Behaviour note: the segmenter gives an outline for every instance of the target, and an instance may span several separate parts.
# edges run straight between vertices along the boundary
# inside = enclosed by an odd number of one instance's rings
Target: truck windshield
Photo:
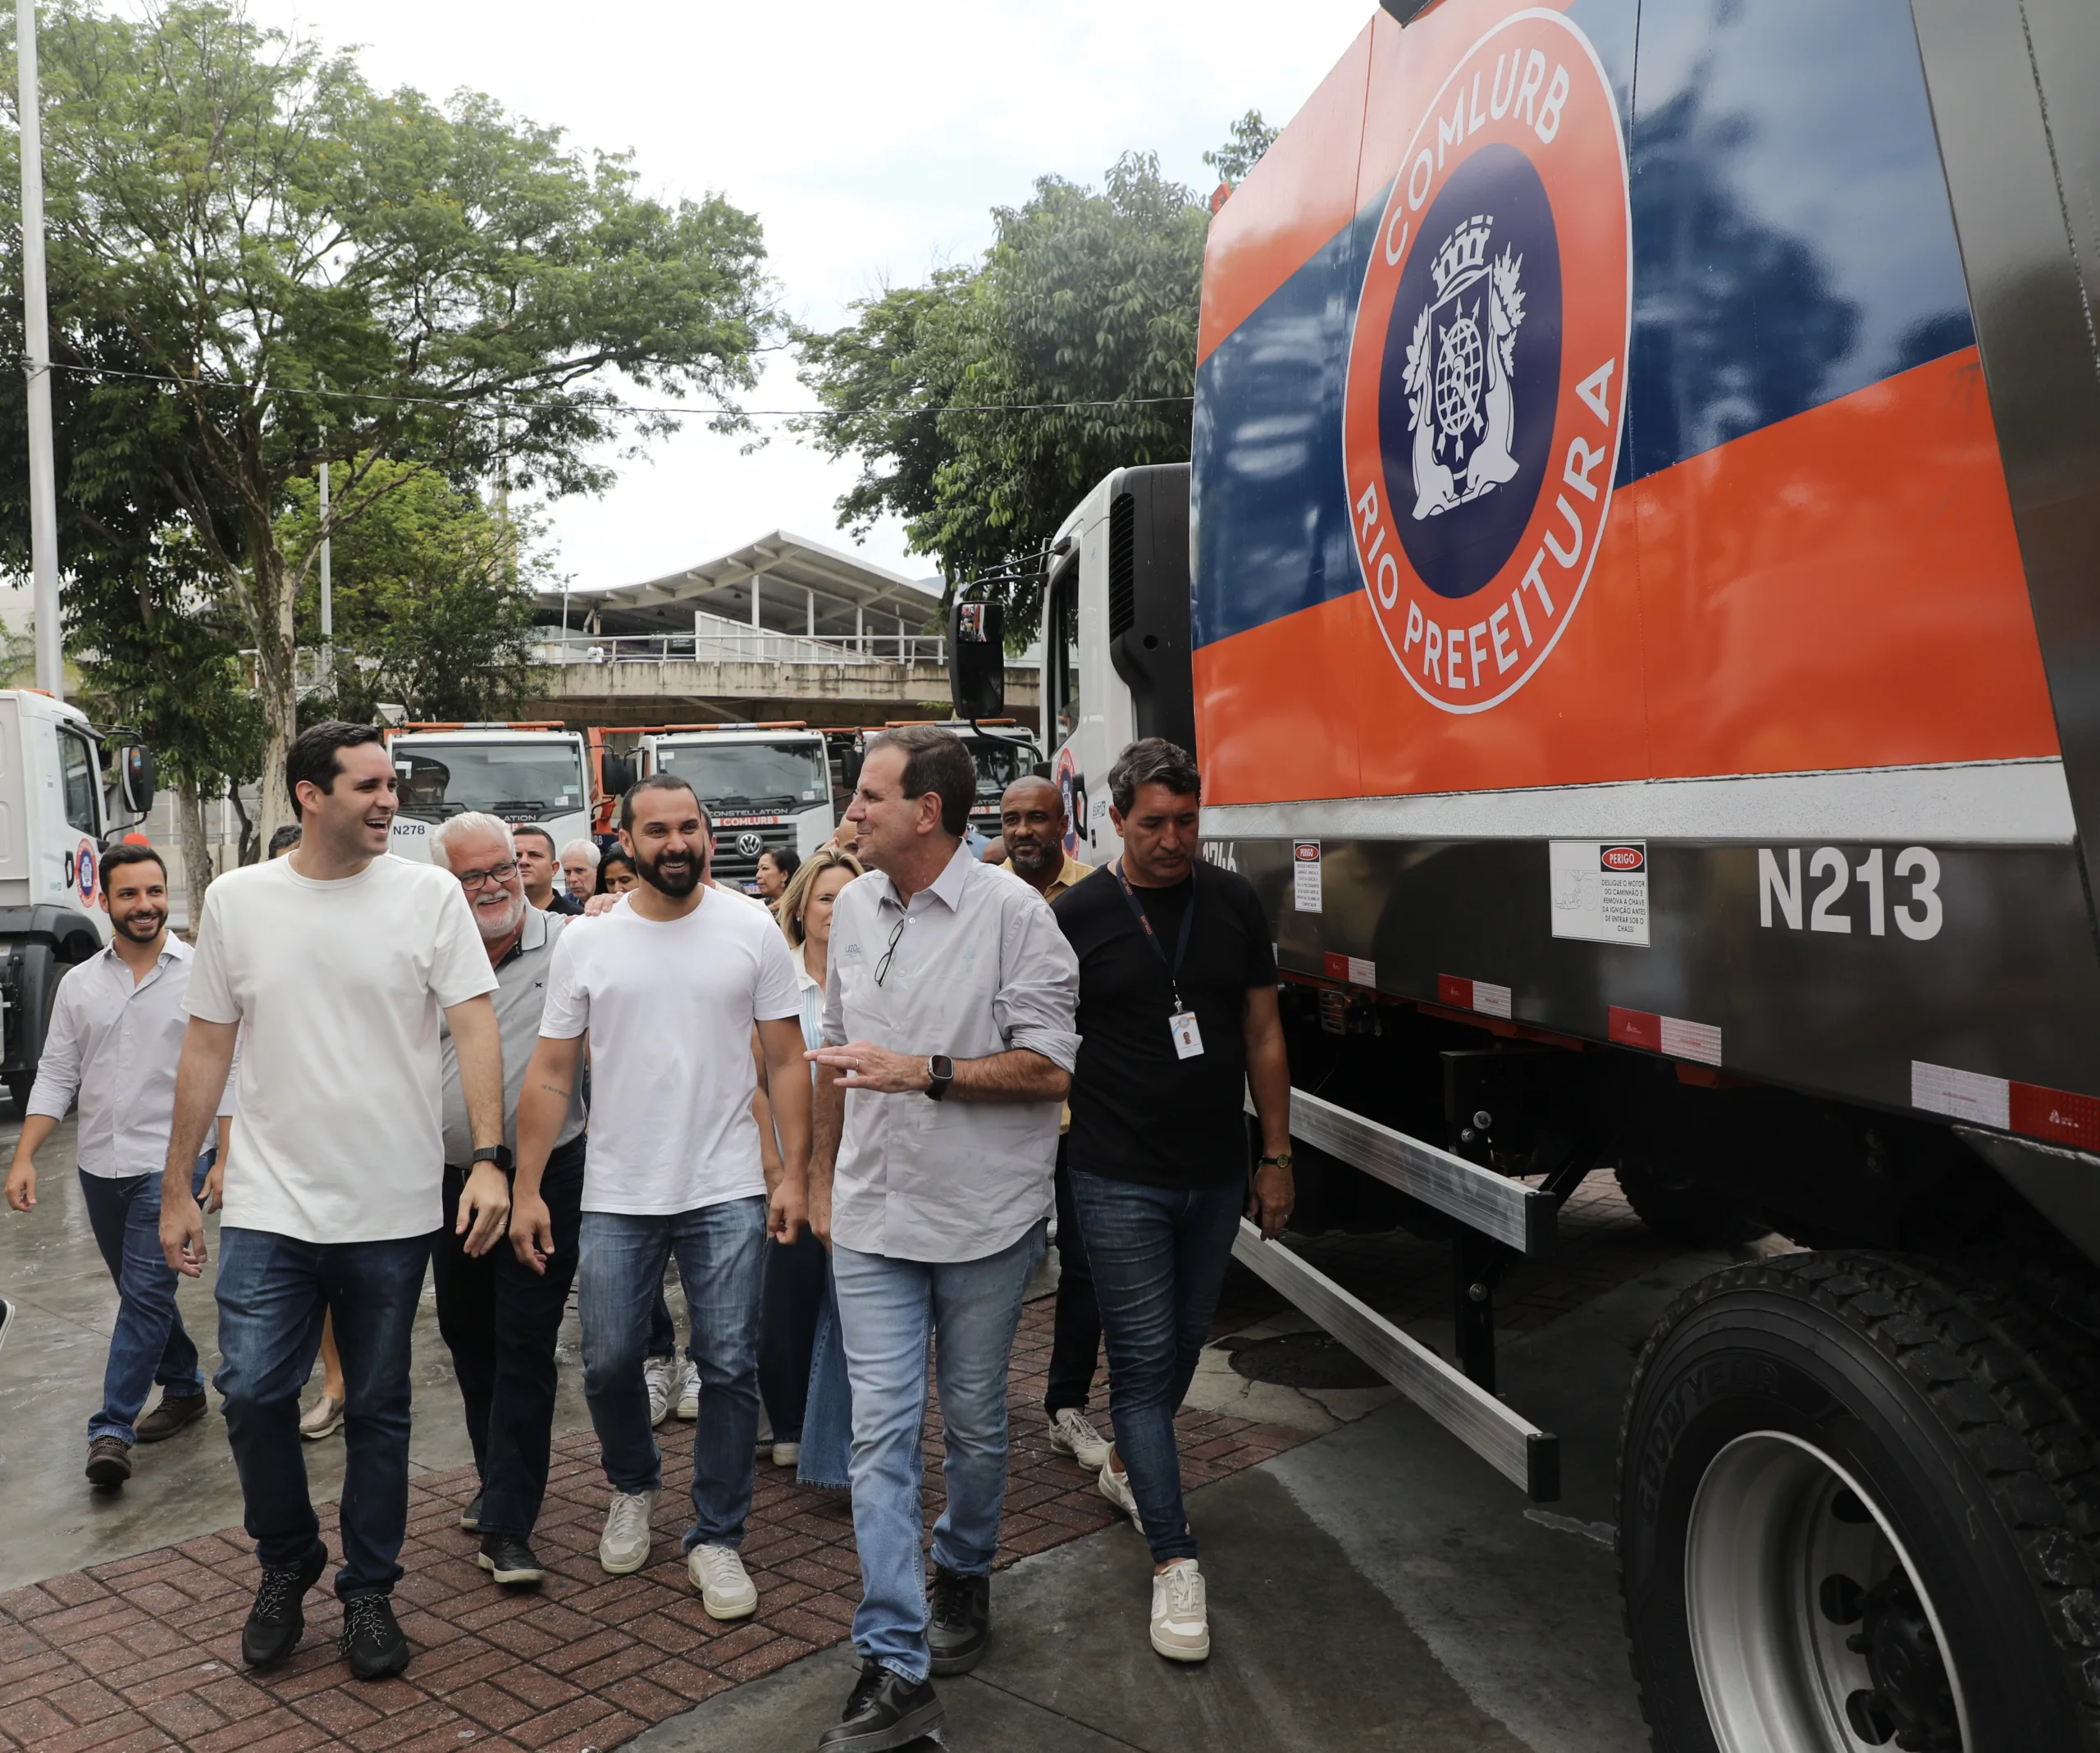
[[[701,801],[711,806],[732,805],[749,809],[798,810],[830,798],[829,769],[819,743],[714,742],[667,746],[659,749],[658,769],[688,782]]]
[[[1019,742],[984,737],[966,739],[977,770],[977,795],[979,800],[998,800],[1008,785],[1032,770],[1036,760],[1035,751]]]
[[[403,815],[433,821],[470,810],[485,811],[510,821],[536,821],[582,811],[587,807],[581,755],[573,743],[409,745],[398,741],[392,746]]]

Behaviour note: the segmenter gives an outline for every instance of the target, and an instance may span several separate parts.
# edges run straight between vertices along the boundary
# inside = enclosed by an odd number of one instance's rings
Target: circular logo
[[[755,857],[763,850],[764,843],[761,835],[755,832],[747,831],[739,834],[737,842],[737,849],[741,855],[749,857]]]
[[[1365,587],[1391,655],[1412,687],[1434,706],[1459,714],[1483,710],[1510,697],[1552,651],[1579,604],[1605,523],[1618,456],[1630,313],[1630,209],[1623,134],[1612,86],[1582,30],[1559,13],[1526,10],[1503,21],[1460,55],[1399,158],[1364,276],[1350,351],[1342,435],[1353,537]]]
[[[97,892],[98,856],[94,842],[83,838],[75,855],[75,867],[77,890],[84,905],[93,903]]]

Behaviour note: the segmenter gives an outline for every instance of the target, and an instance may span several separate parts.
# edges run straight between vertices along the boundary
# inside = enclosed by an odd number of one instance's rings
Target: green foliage
[[[1216,172],[1221,182],[1235,186],[1243,180],[1276,139],[1280,130],[1267,125],[1258,109],[1251,109],[1232,125],[1226,144],[1203,154],[1203,162]]]
[[[374,495],[363,515],[334,536],[331,556],[334,660],[329,678],[302,703],[302,715],[372,721],[381,701],[401,703],[416,719],[501,719],[514,715],[528,689],[535,581],[546,568],[528,550],[534,530],[498,519],[476,495],[456,490],[434,472],[381,462],[366,473]],[[277,540],[286,554],[301,562],[319,542],[317,482],[307,477],[288,483],[291,508],[277,523]],[[311,652],[321,647],[318,568],[302,568],[308,581],[299,596],[296,623],[300,646]]]
[[[1113,467],[1187,459],[1206,212],[1187,188],[1162,178],[1155,157],[1130,153],[1118,162],[1099,190],[1045,176],[1026,205],[994,212],[998,238],[979,266],[938,272],[927,285],[894,290],[856,306],[856,321],[831,335],[799,334],[803,381],[828,409],[802,428],[830,456],[858,458],[861,477],[839,503],[841,521],[861,530],[885,511],[900,515],[915,551],[938,555],[949,585],[991,572],[1018,628],[1034,614],[1039,548],[1085,491]]]
[[[718,195],[669,204],[645,197],[628,157],[568,152],[557,131],[517,120],[472,93],[437,105],[412,90],[376,91],[354,62],[208,0],[170,0],[136,17],[102,15],[84,0],[54,0],[40,38],[54,357],[62,364],[139,371],[179,383],[58,376],[70,433],[59,486],[73,541],[63,559],[87,591],[133,591],[143,553],[178,520],[214,599],[229,606],[254,658],[272,748],[295,726],[292,609],[312,557],[290,562],[276,536],[291,485],[325,459],[336,463],[335,518],[347,527],[384,494],[372,473],[383,461],[436,468],[454,482],[494,476],[553,493],[600,489],[610,477],[599,447],[674,427],[670,417],[621,420],[615,373],[663,398],[726,398],[755,382],[755,353],[773,322],[759,222]],[[4,236],[0,308],[20,302],[20,239]],[[0,185],[16,177],[12,129],[0,135]],[[0,532],[0,559],[19,559],[25,520]],[[0,453],[0,479],[25,472],[19,450]],[[19,440],[19,417],[0,417],[0,445]],[[104,531],[98,545],[80,536],[89,511]],[[0,72],[7,109],[15,88],[11,64]]]

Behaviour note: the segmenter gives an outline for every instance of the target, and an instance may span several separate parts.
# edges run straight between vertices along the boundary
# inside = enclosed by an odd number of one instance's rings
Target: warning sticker
[[[1322,911],[1322,843],[1316,840],[1296,842],[1294,850],[1294,908],[1297,911],[1315,913]]]
[[[1554,842],[1550,843],[1550,907],[1553,937],[1646,947],[1650,942],[1648,874],[1645,842]]]

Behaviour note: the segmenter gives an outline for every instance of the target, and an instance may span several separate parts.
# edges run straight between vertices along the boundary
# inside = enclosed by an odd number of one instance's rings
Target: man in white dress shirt
[[[853,1406],[852,1506],[865,1589],[852,1632],[864,1667],[841,1720],[819,1739],[820,1749],[897,1746],[945,1720],[928,1675],[966,1673],[980,1658],[989,1636],[989,1583],[1007,1481],[1008,1367],[1025,1285],[1043,1253],[1061,1111],[1076,1056],[1077,961],[1037,892],[1016,875],[978,861],[962,844],[976,783],[974,762],[956,737],[931,726],[888,732],[870,744],[849,813],[870,874],[845,886],[834,905],[810,1167],[810,1221],[829,1242]],[[922,1571],[921,1440],[930,1351],[937,1335],[947,1504],[934,1530],[931,1612]]]
[[[144,844],[112,847],[104,857],[99,902],[112,920],[112,941],[105,951],[70,969],[58,984],[43,1048],[5,1189],[9,1206],[26,1213],[37,1204],[35,1154],[79,1099],[76,1156],[90,1226],[120,1295],[99,1408],[89,1421],[87,1477],[98,1486],[114,1490],[131,1476],[133,1444],[162,1441],[205,1415],[208,1404],[198,1354],[176,1309],[177,1276],[162,1256],[158,1238],[162,1166],[167,1153],[193,952],[167,930],[167,874],[159,855]],[[142,1419],[139,1414],[156,1382],[164,1390],[159,1404]],[[193,1192],[203,1184],[211,1158],[203,1156],[193,1171]],[[220,1100],[221,1125],[231,1106],[229,1094]]]

